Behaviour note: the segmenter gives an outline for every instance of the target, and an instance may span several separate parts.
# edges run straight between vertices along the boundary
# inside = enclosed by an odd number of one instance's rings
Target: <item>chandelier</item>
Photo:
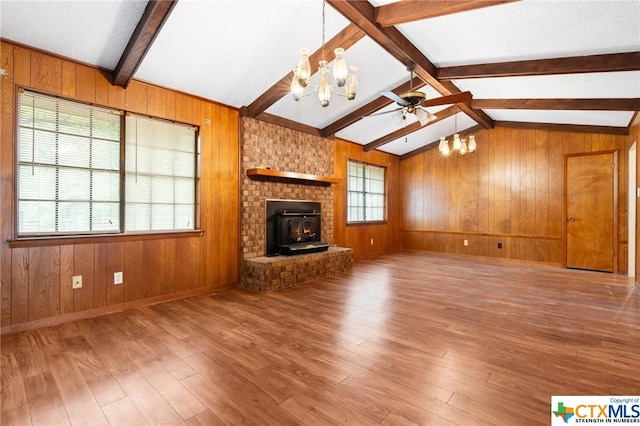
[[[329,81],[329,69],[328,62],[325,57],[325,10],[326,2],[323,0],[322,9],[322,58],[319,62],[320,80],[318,86],[310,86],[309,79],[311,75],[311,68],[309,60],[309,49],[305,48],[301,48],[299,52],[300,54],[297,66],[293,72],[293,77],[291,85],[291,91],[294,101],[299,101],[303,96],[307,96],[317,91],[319,100],[322,107],[328,107],[332,92],[345,97],[349,100],[355,99],[358,83],[357,74],[358,66],[352,65],[348,68],[345,60],[343,47],[334,49],[335,58],[333,68],[333,77],[335,82],[332,86]],[[344,88],[344,94],[340,93],[336,88]],[[310,88],[309,92],[305,93],[306,88]]]
[[[440,138],[439,150],[442,155],[447,156],[453,153],[458,153],[463,156],[468,153],[472,153],[475,152],[477,147],[474,135],[470,135],[469,138],[468,145],[464,138],[460,138],[457,128],[457,118],[458,114],[455,114],[455,134],[454,132],[451,148],[449,142],[444,136]]]

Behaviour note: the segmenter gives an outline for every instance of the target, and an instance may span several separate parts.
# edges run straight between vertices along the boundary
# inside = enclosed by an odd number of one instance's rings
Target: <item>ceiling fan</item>
[[[380,92],[380,94],[396,102],[400,107],[393,110],[372,114],[370,116],[394,113],[402,120],[406,120],[408,114],[414,114],[422,126],[438,118],[423,108],[427,107],[465,102],[469,102],[473,99],[471,93],[467,91],[427,100],[425,92],[413,91],[413,76],[415,68],[415,64],[411,63],[406,67],[410,74],[410,90],[399,95],[389,91]]]

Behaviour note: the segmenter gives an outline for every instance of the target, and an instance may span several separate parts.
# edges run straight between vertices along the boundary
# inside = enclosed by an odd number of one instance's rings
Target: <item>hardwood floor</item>
[[[350,274],[267,295],[252,294],[236,289],[2,337],[2,363],[1,424],[6,425],[42,424],[113,425],[170,424],[207,425],[308,425],[354,424],[359,425],[500,425],[549,424],[551,395],[638,395],[640,386],[640,290],[625,276],[425,253],[398,253],[356,263]]]

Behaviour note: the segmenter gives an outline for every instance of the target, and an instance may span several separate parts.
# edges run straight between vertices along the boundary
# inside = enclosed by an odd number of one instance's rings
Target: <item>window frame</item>
[[[201,144],[200,125],[157,117],[147,114],[136,113],[125,109],[80,100],[23,86],[16,85],[14,100],[14,118],[13,122],[14,132],[13,144],[14,154],[13,165],[14,169],[13,184],[13,222],[12,231],[13,237],[7,240],[10,248],[24,248],[75,244],[149,240],[172,238],[191,238],[204,235],[204,231],[200,228],[201,208],[200,182],[201,178]],[[20,235],[18,227],[19,201],[18,181],[19,161],[19,144],[20,118],[18,113],[20,104],[20,95],[22,91],[75,103],[79,105],[92,106],[99,108],[110,110],[120,115],[121,124],[120,131],[120,167],[119,172],[120,186],[119,190],[120,222],[118,231],[98,232],[85,231],[54,234],[48,233],[25,235]],[[138,231],[125,232],[125,179],[126,123],[125,116],[130,113],[141,116],[195,128],[194,135],[194,229]]]
[[[346,171],[346,186],[345,209],[345,222],[347,226],[357,226],[377,224],[386,224],[388,221],[388,179],[387,173],[388,169],[385,165],[376,164],[350,158],[347,158]],[[363,165],[365,172],[367,166],[379,168],[383,170],[384,184],[384,192],[383,197],[384,201],[383,214],[383,219],[370,220],[364,219],[366,220],[349,221],[349,207],[350,209],[349,199],[350,193],[356,191],[350,191],[350,178],[349,169],[350,163],[355,163]],[[363,175],[363,187],[366,189],[366,171]],[[366,204],[361,207],[365,209],[365,215],[366,213]],[[367,194],[366,190],[361,193],[366,195]]]
[[[121,190],[122,194],[122,206],[125,207],[121,210],[123,217],[121,223],[121,232],[125,234],[137,233],[170,232],[193,231],[188,228],[178,228],[163,230],[133,230],[127,231],[126,211],[127,201],[126,193],[127,179],[132,172],[127,169],[126,155],[127,145],[127,123],[131,117],[138,117],[154,121],[158,121],[170,124],[193,128],[194,133],[193,150],[193,165],[194,169],[193,182],[194,187],[193,198],[193,215],[192,219],[194,230],[198,230],[200,225],[199,222],[199,188],[200,174],[199,170],[200,162],[200,131],[199,126],[174,121],[131,112],[125,112],[123,120],[125,124],[123,132],[124,135],[123,152],[124,163],[121,168],[122,178]],[[149,177],[152,182],[154,178],[163,175],[151,172],[147,174],[141,173],[141,175]],[[183,176],[173,175],[167,175],[174,179],[174,183],[177,178],[184,178]],[[176,206],[180,204],[173,201],[174,212]],[[136,139],[136,154],[138,151],[138,142]],[[158,203],[149,202],[150,207]],[[137,169],[133,174],[138,175]],[[159,149],[157,146],[153,149]]]

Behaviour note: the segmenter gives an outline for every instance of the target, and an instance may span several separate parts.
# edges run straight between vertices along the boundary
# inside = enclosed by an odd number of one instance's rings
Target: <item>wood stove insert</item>
[[[293,255],[325,251],[330,247],[328,243],[321,241],[321,203],[311,201],[281,200],[267,200],[267,218],[266,222],[267,248],[267,256],[286,255]]]

